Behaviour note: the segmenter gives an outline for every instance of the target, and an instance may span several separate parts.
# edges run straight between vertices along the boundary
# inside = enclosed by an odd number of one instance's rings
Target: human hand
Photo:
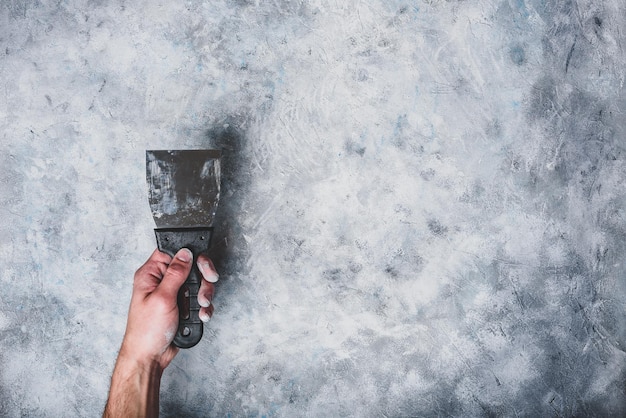
[[[105,418],[124,416],[158,416],[160,379],[163,371],[179,350],[172,343],[178,325],[179,317],[177,302],[177,293],[189,274],[192,267],[193,255],[188,249],[182,249],[172,258],[156,249],[146,263],[138,269],[135,275],[126,331],[111,380],[111,387],[103,415]],[[213,312],[212,300],[214,292],[214,283],[219,277],[210,259],[201,254],[196,262],[203,277],[198,296],[198,303],[202,306],[199,315],[204,322],[208,321]]]
[[[189,249],[182,249],[172,258],[166,254],[156,250],[142,267],[138,269],[135,275],[126,331],[119,356],[129,358],[140,364],[150,364],[156,362],[162,370],[168,365],[178,352],[178,348],[171,344],[177,329],[179,318],[177,303],[177,293],[191,271],[193,256]],[[213,313],[213,307],[211,303],[214,293],[214,283],[219,277],[210,259],[201,254],[196,262],[203,277],[198,294],[198,302],[201,307],[199,314],[200,319],[207,323]]]

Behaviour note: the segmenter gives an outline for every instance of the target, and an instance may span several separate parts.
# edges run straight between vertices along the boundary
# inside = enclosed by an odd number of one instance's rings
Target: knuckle
[[[135,285],[142,281],[142,280],[145,275],[145,267],[142,266],[137,270],[136,271],[134,274],[133,282]]]
[[[135,271],[135,278],[141,275],[141,273],[145,271],[146,269],[146,264],[144,264]]]

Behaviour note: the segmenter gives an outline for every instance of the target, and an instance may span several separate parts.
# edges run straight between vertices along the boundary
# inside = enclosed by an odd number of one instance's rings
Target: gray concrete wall
[[[224,148],[223,194],[217,220],[216,261],[222,274],[215,300],[216,311],[200,344],[177,357],[162,379],[162,416],[626,416],[625,152],[626,7],[620,0],[334,1],[11,1],[0,6],[0,416],[97,416],[102,411],[115,358],[124,330],[133,274],[155,247],[145,181],[145,149]]]

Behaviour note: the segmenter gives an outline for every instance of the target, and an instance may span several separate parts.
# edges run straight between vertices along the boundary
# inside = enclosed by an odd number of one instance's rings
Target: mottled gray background
[[[97,416],[102,411],[115,358],[124,330],[133,274],[155,247],[145,179],[144,149],[224,148],[223,198],[218,213],[215,258],[222,276],[215,299],[216,311],[199,346],[180,354],[163,376],[161,410],[163,416],[626,416],[626,151],[626,7],[621,0],[546,0],[192,1],[68,1],[5,0],[0,9],[0,416]]]

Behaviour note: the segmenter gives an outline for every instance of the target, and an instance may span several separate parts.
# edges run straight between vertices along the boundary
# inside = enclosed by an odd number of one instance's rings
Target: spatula
[[[194,257],[192,270],[178,293],[179,325],[173,343],[180,348],[191,348],[199,342],[203,334],[203,324],[198,315],[200,308],[197,297],[202,277],[196,265],[198,255],[209,250],[213,229],[212,224],[218,204],[220,189],[220,162],[221,152],[217,150],[146,150],[146,173],[149,190],[149,202],[156,225],[155,233],[158,249],[173,257],[181,248],[191,249]]]

